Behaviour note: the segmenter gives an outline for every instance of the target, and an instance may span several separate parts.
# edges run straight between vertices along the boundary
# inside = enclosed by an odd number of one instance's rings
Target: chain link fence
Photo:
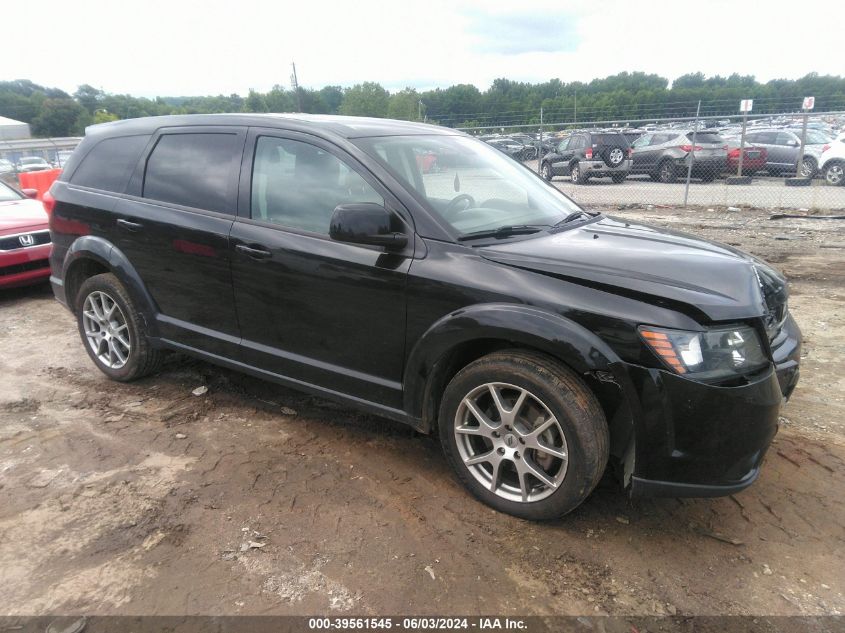
[[[655,205],[677,207],[744,207],[817,211],[845,211],[845,178],[845,110],[819,113],[804,112],[780,115],[705,116],[681,118],[595,121],[583,124],[570,121],[525,125],[461,128],[535,170],[572,198],[586,206],[615,207]]]

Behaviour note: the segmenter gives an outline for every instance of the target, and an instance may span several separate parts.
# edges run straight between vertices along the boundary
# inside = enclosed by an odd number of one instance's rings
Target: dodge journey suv
[[[754,482],[777,425],[779,407],[797,383],[801,335],[788,310],[785,278],[765,263],[731,247],[585,210],[534,174],[487,144],[451,129],[389,120],[327,116],[234,114],[178,116],[132,120],[92,126],[45,199],[53,241],[51,282],[56,296],[75,316],[83,347],[97,367],[113,380],[130,381],[156,371],[165,352],[175,351],[366,410],[439,436],[447,460],[469,492],[494,508],[528,519],[546,519],[570,512],[589,495],[609,465],[632,495],[703,496],[733,494]],[[434,154],[441,169],[424,172],[417,156]]]

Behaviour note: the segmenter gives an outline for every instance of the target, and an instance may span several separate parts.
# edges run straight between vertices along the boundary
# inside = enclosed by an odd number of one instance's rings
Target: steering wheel
[[[449,212],[456,212],[465,211],[476,206],[476,201],[470,194],[462,193],[451,200],[448,205],[446,211]]]

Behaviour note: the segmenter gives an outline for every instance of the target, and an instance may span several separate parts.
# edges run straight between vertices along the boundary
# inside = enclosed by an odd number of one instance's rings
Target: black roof
[[[130,119],[91,126],[85,130],[88,135],[105,136],[151,133],[160,128],[164,127],[232,125],[279,128],[310,132],[322,132],[348,139],[365,137],[405,135],[465,135],[458,130],[427,124],[389,119],[334,115],[290,113],[255,114],[249,113],[173,115]]]

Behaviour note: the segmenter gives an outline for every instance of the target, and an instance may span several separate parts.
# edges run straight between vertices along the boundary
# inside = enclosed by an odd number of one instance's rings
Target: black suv
[[[130,381],[155,371],[166,351],[180,352],[400,421],[424,433],[438,432],[448,461],[473,495],[496,508],[525,518],[544,519],[568,513],[589,495],[609,463],[633,494],[697,496],[731,494],[753,483],[776,428],[780,404],[797,383],[800,333],[788,311],[785,279],[766,264],[728,246],[586,211],[531,172],[484,143],[446,128],[389,120],[322,116],[237,114],[148,118],[92,126],[46,198],[53,243],[51,280],[56,297],[74,312],[83,346],[97,367],[114,380]],[[441,169],[424,169],[434,159]]]
[[[549,182],[554,176],[569,175],[573,184],[584,184],[592,177],[611,177],[614,183],[620,183],[625,180],[631,168],[631,149],[628,139],[621,133],[578,132],[560,141],[555,149],[543,156],[541,163],[541,174]]]

